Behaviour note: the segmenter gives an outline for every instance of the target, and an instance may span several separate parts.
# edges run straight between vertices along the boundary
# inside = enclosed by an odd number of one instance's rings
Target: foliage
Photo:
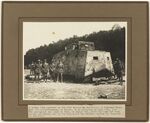
[[[79,37],[77,36],[73,36],[73,37],[62,40],[59,40],[59,41],[55,43],[56,42],[51,43],[48,45],[41,46],[37,48],[28,50],[24,57],[24,61],[26,67],[27,66],[32,63],[32,61],[36,62],[39,59],[44,60],[42,59],[47,59],[49,63],[55,54],[59,52],[64,50],[66,45],[68,45],[77,41],[81,41],[94,42],[96,51],[97,50],[108,51],[112,54],[111,55],[113,60],[116,58],[118,58],[122,60],[124,63],[125,59],[125,30],[124,26],[123,28],[114,27],[116,28],[112,28],[112,30],[106,31],[93,32],[93,33]]]

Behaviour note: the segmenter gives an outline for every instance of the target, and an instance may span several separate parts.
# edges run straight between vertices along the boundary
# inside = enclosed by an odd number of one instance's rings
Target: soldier
[[[36,79],[39,80],[40,78],[41,71],[42,69],[42,65],[40,60],[39,58],[37,65],[36,63],[35,72],[35,81]]]
[[[113,64],[114,70],[114,78],[117,79],[118,79],[117,74],[117,69],[116,71],[117,67],[116,69],[117,65],[117,61],[115,60]]]
[[[30,66],[30,75],[34,75],[35,73],[35,63],[33,61],[32,64]]]
[[[115,64],[115,72],[116,70],[117,79],[119,79],[121,85],[122,85],[123,77],[123,66],[121,61],[117,58]]]
[[[44,63],[42,65],[42,73],[44,81],[47,82],[48,75],[49,69],[49,64],[48,64],[46,59],[44,59]]]
[[[62,82],[63,82],[63,74],[64,66],[62,62],[60,60],[57,66],[57,81],[61,80],[59,81]]]
[[[56,70],[56,65],[53,61],[52,63],[49,67],[49,73],[53,81],[56,82],[57,71]]]

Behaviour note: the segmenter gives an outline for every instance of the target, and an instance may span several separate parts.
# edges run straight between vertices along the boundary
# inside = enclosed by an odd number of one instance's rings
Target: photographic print
[[[126,101],[127,91],[127,26],[127,22],[122,21],[118,22],[112,22],[114,21],[110,22],[23,22],[23,77],[24,75],[23,84],[23,100],[71,100],[108,101]]]

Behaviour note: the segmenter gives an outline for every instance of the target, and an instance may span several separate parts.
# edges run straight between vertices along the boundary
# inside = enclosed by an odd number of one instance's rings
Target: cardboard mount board
[[[49,121],[55,120],[68,121],[148,121],[148,112],[149,106],[148,99],[149,95],[148,70],[148,39],[149,33],[148,26],[149,22],[148,17],[148,2],[16,2],[10,1],[6,2],[2,2],[2,120],[23,120]],[[127,80],[126,101],[118,101],[78,100],[24,100],[23,97],[23,63],[23,22],[91,22],[127,22],[126,35],[126,53],[127,65],[126,63],[127,71]],[[56,111],[54,116],[51,111],[55,111]],[[88,115],[86,111],[90,112]],[[65,115],[71,115],[68,117]]]

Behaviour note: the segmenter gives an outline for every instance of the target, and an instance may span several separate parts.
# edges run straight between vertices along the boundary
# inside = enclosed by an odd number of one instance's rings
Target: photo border
[[[130,49],[128,49],[128,44],[130,44],[131,40],[128,41],[129,38],[128,37],[129,33],[131,33],[130,29],[131,27],[131,18],[96,18],[78,18],[74,17],[76,18],[24,18],[19,19],[19,26],[20,38],[19,42],[21,42],[19,45],[20,49],[20,53],[22,53],[18,56],[22,56],[20,55],[23,54],[22,48],[23,50],[23,22],[125,22],[127,23],[127,25],[125,33],[128,33],[124,35],[126,36],[124,37],[128,39],[125,39],[125,50],[127,50],[125,53],[126,66],[125,70],[126,69],[125,73],[126,71],[127,80],[125,80],[130,82],[125,82],[126,85],[125,90],[125,99],[111,99],[107,100],[91,99],[42,99],[44,100],[40,99],[23,99],[23,96],[22,98],[23,92],[21,91],[24,91],[23,84],[20,84],[20,88],[19,92],[21,95],[19,95],[20,99],[19,104],[26,104],[30,103],[31,104],[38,103],[45,104],[52,103],[56,104],[60,102],[64,102],[64,104],[72,104],[80,102],[80,103],[85,104],[89,104],[93,103],[98,104],[109,104],[113,102],[115,104],[119,103],[124,104],[131,105],[131,95],[129,94],[133,93],[129,90],[130,88],[130,86],[132,86],[127,83],[132,83],[131,80],[127,79],[129,78],[127,77],[132,75],[127,75],[128,72],[131,73],[130,70],[127,71],[128,62],[130,65],[131,63],[132,62],[127,59],[127,54],[129,57],[129,53],[131,54],[131,52],[127,52],[132,50]],[[20,73],[25,70],[23,68],[23,66],[24,67],[22,58],[23,57],[19,58],[19,65],[22,64],[20,67],[23,69],[20,70],[19,74]],[[22,79],[20,79],[20,81],[25,81]],[[21,75],[21,78],[23,78],[23,75]],[[40,21],[38,20],[40,19]],[[88,21],[86,20],[88,19]],[[129,86],[129,89],[128,88]]]
[[[30,120],[31,121],[74,121],[147,121],[149,116],[149,92],[149,70],[148,72],[149,64],[148,66],[149,60],[149,54],[148,52],[149,44],[148,40],[149,36],[149,28],[148,30],[149,24],[149,6],[148,2],[51,2],[15,1],[3,1],[2,4],[2,58],[2,92],[2,120],[13,121],[17,120],[22,121]],[[101,6],[96,13],[91,17],[98,17],[115,16],[119,17],[123,15],[123,16],[131,18],[132,25],[131,28],[131,37],[132,42],[130,46],[132,49],[131,61],[132,69],[131,75],[132,83],[130,87],[132,94],[131,95],[132,105],[126,105],[126,118],[95,118],[77,118],[79,119],[73,118],[53,118],[39,119],[41,118],[33,119],[28,119],[27,114],[27,105],[19,105],[18,96],[19,96],[18,89],[18,83],[17,79],[19,79],[19,67],[17,66],[18,60],[13,59],[20,54],[17,47],[19,47],[18,42],[18,36],[15,36],[19,34],[18,28],[19,18],[26,18],[27,16],[34,17],[39,17],[40,13],[45,17],[57,17],[61,18],[65,15],[58,15],[57,11],[53,11],[49,14],[47,14],[47,11],[52,9],[55,10],[58,8],[58,5],[65,8],[62,12],[65,12],[66,8],[67,8],[68,4],[75,5],[81,9],[79,10],[88,10],[88,8],[82,8],[89,6]],[[87,16],[87,12],[77,13],[77,10],[72,16],[82,16],[82,13],[85,13]],[[37,14],[33,7],[41,12]],[[137,79],[143,79],[142,83],[139,82],[139,80],[136,82]],[[139,87],[145,87],[140,89],[140,95],[138,95]],[[106,16],[101,13],[105,10],[109,10],[105,12]],[[139,70],[143,72],[142,75],[138,73]],[[44,7],[53,6],[47,9]],[[23,7],[28,7],[28,9],[23,9]],[[138,32],[138,28],[140,28],[141,32]],[[116,13],[111,12],[118,10],[120,8]],[[9,64],[10,61],[15,64]],[[136,49],[140,46],[140,50]],[[108,9],[107,8],[108,6],[112,6]],[[12,69],[15,71],[12,74]],[[76,8],[72,9],[76,11]],[[110,16],[110,10],[112,15]],[[89,12],[88,14],[90,16],[91,16]],[[68,14],[67,17],[71,15]],[[140,115],[139,117],[138,112]],[[31,10],[31,12],[28,11]],[[142,41],[139,40],[142,39]]]

